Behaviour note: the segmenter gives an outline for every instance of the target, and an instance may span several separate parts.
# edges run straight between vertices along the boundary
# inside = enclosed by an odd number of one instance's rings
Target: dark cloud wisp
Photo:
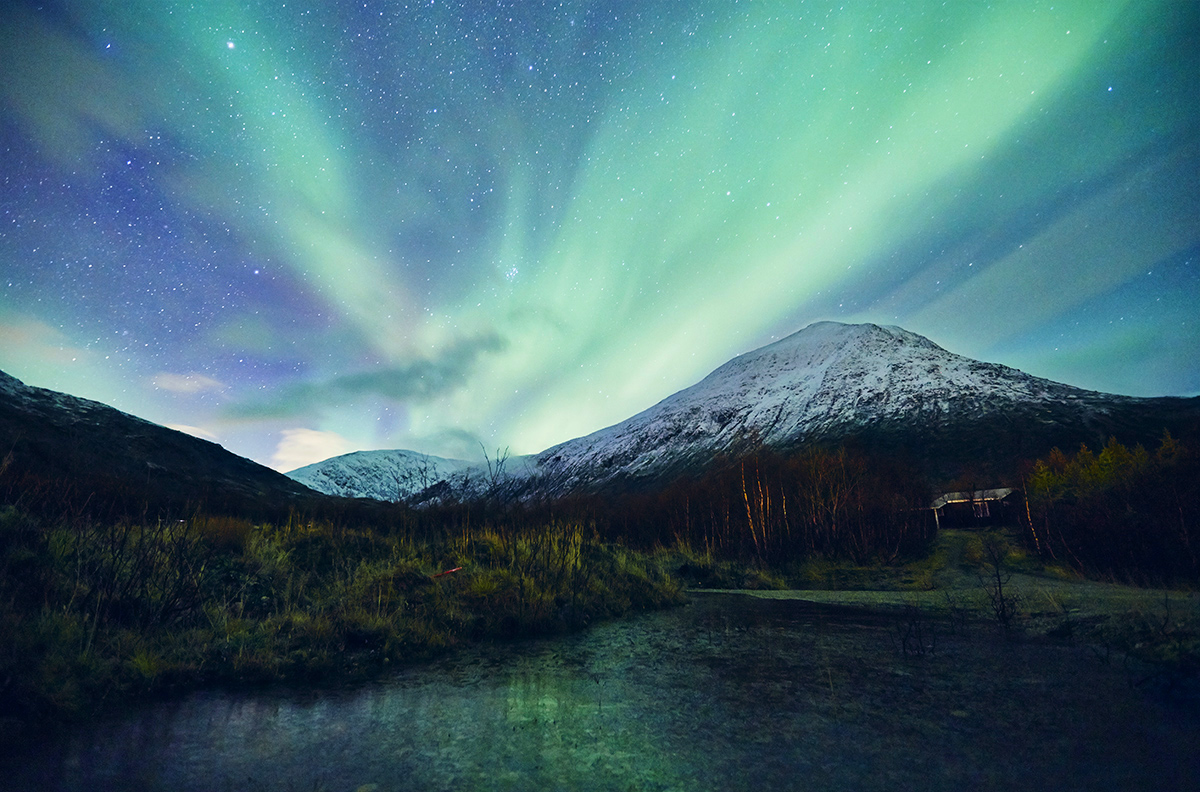
[[[239,418],[281,418],[310,413],[325,407],[342,405],[363,398],[381,398],[397,402],[424,401],[449,392],[466,384],[475,365],[483,355],[502,351],[507,343],[497,332],[488,332],[457,339],[446,347],[440,355],[414,359],[401,364],[335,377],[322,382],[297,384],[282,390],[271,400],[245,402],[233,405],[228,410],[229,416]]]

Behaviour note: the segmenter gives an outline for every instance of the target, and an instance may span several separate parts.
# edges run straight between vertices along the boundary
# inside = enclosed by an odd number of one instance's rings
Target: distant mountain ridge
[[[1200,426],[1200,398],[1139,398],[1099,393],[1032,376],[1007,366],[982,362],[951,353],[926,338],[896,326],[818,322],[776,342],[731,359],[700,381],[625,421],[528,456],[508,459],[505,491],[512,496],[548,497],[618,488],[645,488],[703,468],[720,456],[742,454],[764,446],[786,453],[810,443],[857,443],[869,449],[905,457],[933,474],[951,478],[965,466],[990,464],[999,469],[1046,453],[1054,445],[1072,449],[1080,443],[1101,444],[1112,434],[1127,442],[1153,443],[1166,427],[1177,434],[1195,434]],[[480,465],[458,468],[425,497],[477,496],[488,484],[487,470]],[[367,492],[346,480],[344,492]]]
[[[850,444],[906,459],[936,479],[981,469],[1012,474],[1018,462],[1046,454],[1053,445],[1071,451],[1083,442],[1098,448],[1112,434],[1124,443],[1154,445],[1166,428],[1186,442],[1200,442],[1200,398],[1135,398],[1088,391],[950,353],[925,338],[900,328],[822,322],[729,361],[696,384],[619,423],[530,456],[509,458],[503,467],[433,457],[408,451],[357,452],[292,471],[291,478],[229,452],[217,444],[152,423],[94,401],[27,385],[0,371],[0,498],[26,498],[33,487],[50,506],[73,495],[106,499],[116,509],[180,513],[203,508],[274,520],[293,511],[354,514],[365,520],[387,515],[379,501],[425,502],[482,496],[532,499],[652,488],[704,470],[719,459],[769,448],[786,454],[811,444]]]
[[[371,450],[345,454],[287,472],[287,476],[319,492],[340,497],[360,497],[392,502],[404,500],[461,470],[471,467],[473,463],[462,460],[450,459],[403,450]]]

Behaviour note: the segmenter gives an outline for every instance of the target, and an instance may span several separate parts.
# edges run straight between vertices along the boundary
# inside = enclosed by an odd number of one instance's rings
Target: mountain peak
[[[825,321],[812,324],[784,338],[734,358],[714,371],[698,384],[676,394],[666,401],[690,400],[700,397],[707,401],[721,400],[770,409],[783,408],[785,402],[798,409],[824,394],[829,395],[835,382],[841,382],[840,390],[888,391],[900,384],[895,375],[925,363],[928,371],[942,370],[946,366],[952,368],[971,361],[948,352],[922,336],[899,327]]]
[[[827,358],[854,353],[884,353],[904,345],[946,352],[927,338],[894,325],[884,326],[871,323],[851,324],[832,321],[822,321],[811,324],[784,338],[747,353],[733,360],[746,357],[756,360],[767,355],[785,355],[802,359],[808,364],[819,363]]]
[[[843,443],[852,438],[880,451],[901,454],[941,475],[954,475],[964,466],[994,460],[1030,459],[1052,448],[1104,442],[1111,433],[1136,442],[1152,441],[1167,426],[1173,431],[1196,425],[1200,400],[1153,400],[1101,394],[1038,378],[1003,365],[982,362],[951,353],[926,338],[900,327],[823,321],[730,360],[698,382],[625,421],[512,462],[512,491],[547,496],[617,487],[646,486],[704,468],[722,455],[737,455],[765,446],[785,451],[813,442]],[[476,466],[449,474],[447,488],[467,498],[476,493],[485,474]]]
[[[951,353],[926,338],[900,327],[820,321],[777,341],[733,358],[700,381],[621,423],[555,447],[535,456],[538,473],[567,491],[613,478],[642,479],[672,475],[724,454],[741,453],[760,444],[785,450],[809,442],[883,433],[919,438],[900,442],[905,447],[921,445],[920,437],[999,420],[1016,425],[1005,431],[1024,431],[1012,415],[1057,412],[1057,417],[1082,433],[1097,412],[1129,401],[1126,397],[1106,396],[1041,379],[1002,365],[981,362]]]

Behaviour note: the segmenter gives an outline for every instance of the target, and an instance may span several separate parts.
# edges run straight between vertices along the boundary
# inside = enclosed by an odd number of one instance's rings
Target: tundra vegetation
[[[843,447],[780,455],[765,451],[720,461],[705,472],[654,491],[520,505],[503,499],[500,480],[479,501],[425,508],[353,502],[321,515],[286,514],[264,519],[198,507],[181,514],[147,504],[131,512],[129,493],[91,491],[77,483],[37,481],[0,466],[0,731],[8,739],[24,726],[83,716],[108,703],[209,684],[337,680],[373,674],[462,644],[576,629],[601,619],[682,602],[684,588],[865,588],[877,582],[884,570],[904,568],[902,587],[932,589],[938,538],[928,509],[931,487],[917,472],[894,460]],[[1053,454],[1024,466],[1029,509],[1005,545],[981,541],[976,565],[987,570],[995,617],[1010,627],[1020,604],[1006,587],[1013,557],[1111,580],[1195,587],[1199,577],[1195,550],[1199,467],[1195,454],[1167,435],[1155,454],[1111,442],[1099,453]],[[1156,626],[1126,630],[1130,644],[1159,646],[1185,669],[1199,656],[1194,633],[1169,616]]]

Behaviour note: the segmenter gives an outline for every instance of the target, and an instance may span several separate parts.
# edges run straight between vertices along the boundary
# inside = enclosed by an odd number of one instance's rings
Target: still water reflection
[[[688,606],[596,627],[582,634],[477,650],[350,690],[199,693],[174,703],[152,705],[82,729],[6,774],[0,785],[41,791],[114,789],[133,790],[497,790],[892,789],[914,783],[926,789],[1021,784],[1026,788],[1047,788],[1056,765],[994,763],[980,776],[980,762],[1010,746],[974,726],[968,694],[944,679],[946,669],[969,659],[970,648],[947,637],[935,657],[910,657],[896,651],[885,619],[841,614],[801,603],[705,593]],[[1163,756],[1107,754],[1113,766],[1080,776],[1065,772],[1057,788],[1093,781],[1127,782]],[[1163,750],[1192,733],[1167,735]],[[906,701],[912,712],[898,717],[897,707]]]

